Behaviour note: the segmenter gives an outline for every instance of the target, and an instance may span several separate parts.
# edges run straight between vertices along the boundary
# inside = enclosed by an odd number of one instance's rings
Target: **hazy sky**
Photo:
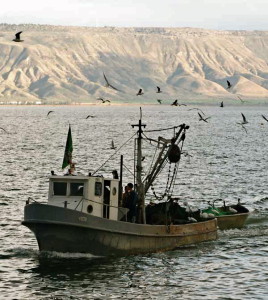
[[[134,27],[145,26],[168,27],[195,27],[216,29],[268,30],[268,0],[158,0],[50,0],[5,0],[1,2],[0,19],[0,23],[18,24],[25,23],[63,25],[92,26],[117,26]]]

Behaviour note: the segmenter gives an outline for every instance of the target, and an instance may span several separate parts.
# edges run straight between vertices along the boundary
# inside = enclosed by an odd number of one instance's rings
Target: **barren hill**
[[[120,28],[108,27],[98,28],[37,25],[16,25],[0,24],[0,102],[5,102],[13,100],[28,101],[37,101],[41,99],[43,103],[62,102],[97,102],[96,98],[100,97],[116,102],[156,102],[156,99],[178,99],[189,101],[209,100],[214,99],[227,99],[237,101],[237,96],[255,101],[268,99],[268,31],[219,31],[190,28]],[[20,30],[24,32],[20,35],[24,42],[20,43],[13,42],[14,34]],[[117,87],[120,91],[105,87],[104,72],[112,86]],[[135,96],[140,88],[145,92],[142,96]],[[160,86],[163,92],[156,94],[156,86]],[[231,89],[227,90],[227,79],[232,83]]]

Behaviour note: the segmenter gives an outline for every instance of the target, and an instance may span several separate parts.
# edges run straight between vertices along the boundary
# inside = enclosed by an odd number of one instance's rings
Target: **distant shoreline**
[[[160,106],[158,107],[165,106],[171,106],[171,104],[169,103],[165,103],[161,104],[157,103],[112,103],[108,104],[94,103],[82,103],[80,104],[24,104],[1,104],[0,107],[1,110],[1,107],[66,107],[75,106],[79,107],[79,106],[83,107],[90,106],[106,107],[113,106]],[[268,106],[268,101],[266,102],[262,102],[248,101],[245,103],[234,103],[227,101],[226,102],[225,106],[242,106],[240,107],[247,106]],[[187,106],[219,106],[220,102],[215,100],[215,102],[196,102],[187,104]]]

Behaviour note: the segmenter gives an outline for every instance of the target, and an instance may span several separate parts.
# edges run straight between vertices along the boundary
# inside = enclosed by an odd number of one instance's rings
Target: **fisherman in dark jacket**
[[[126,208],[130,209],[129,210],[128,212],[127,219],[128,221],[134,223],[136,222],[136,215],[137,211],[136,207],[137,203],[137,194],[133,189],[133,185],[132,183],[128,183],[127,187],[128,189],[128,191],[126,199]]]

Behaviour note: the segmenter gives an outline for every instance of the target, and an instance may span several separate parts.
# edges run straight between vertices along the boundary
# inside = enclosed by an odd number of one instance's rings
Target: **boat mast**
[[[136,174],[137,192],[138,196],[138,223],[146,223],[145,212],[145,200],[144,185],[142,181],[142,132],[144,131],[141,129],[146,127],[146,124],[142,124],[142,112],[140,107],[140,116],[139,123],[135,125],[132,125],[132,128],[137,127],[138,127],[138,131],[137,132],[138,136],[137,141],[137,153]]]

